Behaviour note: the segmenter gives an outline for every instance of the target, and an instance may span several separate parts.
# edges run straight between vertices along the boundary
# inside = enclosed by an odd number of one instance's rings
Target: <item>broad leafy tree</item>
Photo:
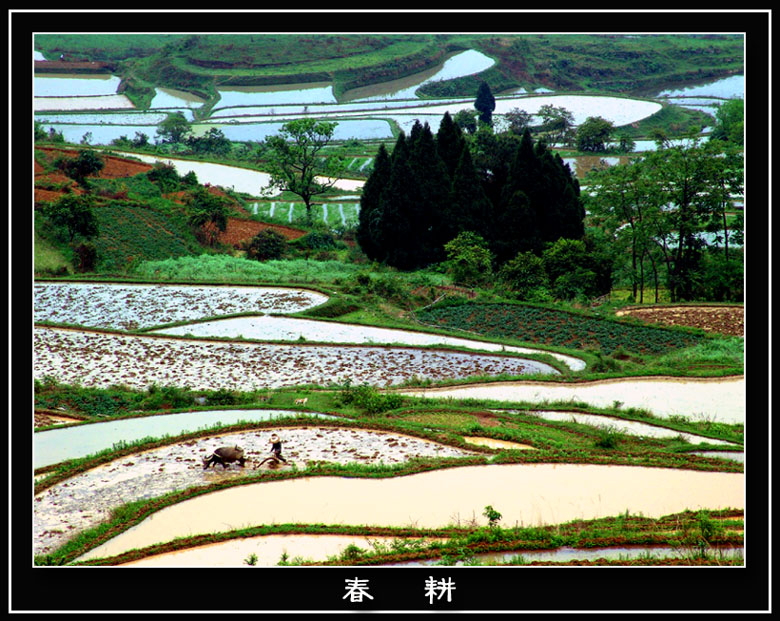
[[[504,114],[508,124],[508,130],[512,133],[520,136],[524,133],[525,129],[530,127],[533,116],[524,110],[518,108],[514,108]]]
[[[281,259],[285,254],[287,247],[287,240],[279,233],[271,229],[262,230],[246,244],[245,249],[247,258],[261,261]]]
[[[579,151],[588,152],[602,152],[606,150],[611,139],[614,126],[611,122],[599,116],[588,117],[577,129],[576,133],[577,147]]]
[[[186,141],[193,153],[199,154],[226,155],[230,154],[232,147],[230,140],[225,137],[223,131],[212,126],[204,135],[196,137],[192,136],[188,137]]]
[[[744,145],[744,100],[740,99],[732,99],[725,102],[718,107],[715,113],[716,123],[713,129],[711,137],[723,141],[729,142],[740,145]]]
[[[188,136],[192,133],[192,128],[190,122],[180,113],[174,113],[168,115],[166,119],[159,124],[157,128],[157,133],[163,143],[180,143],[185,141]]]
[[[300,196],[305,204],[308,224],[312,224],[312,211],[313,201],[316,197],[329,191],[346,172],[347,165],[344,159],[337,155],[325,155],[324,151],[332,140],[337,123],[321,121],[311,118],[301,118],[284,124],[277,135],[268,137],[259,147],[259,160],[271,178],[267,190],[287,191]]]
[[[459,126],[464,131],[470,134],[476,133],[478,127],[477,120],[477,113],[473,111],[464,109],[457,112],[453,117],[453,122]]]
[[[90,186],[87,177],[99,173],[104,167],[104,162],[101,156],[95,151],[91,149],[87,149],[79,152],[78,156],[74,158],[64,157],[56,161],[57,165],[67,176],[76,181],[79,185],[88,190]]]
[[[228,202],[225,198],[212,193],[203,186],[197,186],[190,194],[187,201],[187,212],[188,220],[193,227],[202,233],[210,247],[215,244],[220,232],[224,232],[227,228],[228,216]]]
[[[490,281],[492,274],[492,255],[485,240],[476,233],[469,231],[464,231],[444,246],[447,257],[447,263],[448,269],[456,283],[468,286],[476,286]]]
[[[88,195],[66,194],[54,203],[44,205],[42,211],[43,215],[56,227],[66,230],[71,243],[78,234],[87,240],[97,236],[99,231],[96,217],[94,213],[94,205],[92,197]]]
[[[562,143],[574,125],[574,118],[572,113],[563,107],[557,107],[550,104],[542,105],[537,113],[542,119],[541,131],[548,137],[550,144]]]

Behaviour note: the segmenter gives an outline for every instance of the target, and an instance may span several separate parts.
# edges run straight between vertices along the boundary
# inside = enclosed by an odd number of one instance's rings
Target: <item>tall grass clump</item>
[[[394,394],[382,394],[377,389],[366,384],[356,386],[352,386],[348,378],[342,386],[338,399],[341,405],[350,405],[363,412],[370,415],[375,415],[390,410],[398,408],[402,405],[403,399],[400,395]]]
[[[335,261],[308,261],[303,259],[287,260],[274,260],[261,262],[225,255],[181,256],[174,259],[141,262],[135,269],[135,276],[143,279],[167,281],[219,281],[223,280],[277,282],[332,282],[339,277],[343,278],[352,275],[359,267]]]
[[[715,338],[703,340],[692,346],[662,356],[657,359],[658,364],[668,363],[672,365],[683,363],[687,365],[696,364],[714,364],[738,366],[744,366],[744,338],[735,336]]]

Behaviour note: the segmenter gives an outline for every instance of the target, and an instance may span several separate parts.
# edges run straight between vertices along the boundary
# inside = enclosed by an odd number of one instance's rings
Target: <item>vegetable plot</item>
[[[660,354],[676,348],[683,348],[697,343],[702,337],[664,329],[636,326],[589,316],[518,304],[464,304],[429,309],[416,314],[420,321],[442,327],[466,330],[491,337],[512,338],[522,341],[581,349],[592,347],[609,354],[622,347],[626,350],[643,354]]]

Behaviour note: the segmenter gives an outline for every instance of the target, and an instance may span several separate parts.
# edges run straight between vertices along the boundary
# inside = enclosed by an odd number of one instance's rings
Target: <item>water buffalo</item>
[[[221,447],[217,449],[203,460],[204,466],[204,470],[213,464],[219,464],[223,466],[223,469],[226,469],[228,464],[238,460],[240,467],[243,468],[246,460],[243,449],[237,446],[232,447]]]

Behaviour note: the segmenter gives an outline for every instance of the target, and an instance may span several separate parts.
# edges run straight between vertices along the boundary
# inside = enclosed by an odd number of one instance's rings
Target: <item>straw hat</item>
[[[279,441],[279,437],[275,434],[272,434],[270,438],[270,441],[273,442]]]

